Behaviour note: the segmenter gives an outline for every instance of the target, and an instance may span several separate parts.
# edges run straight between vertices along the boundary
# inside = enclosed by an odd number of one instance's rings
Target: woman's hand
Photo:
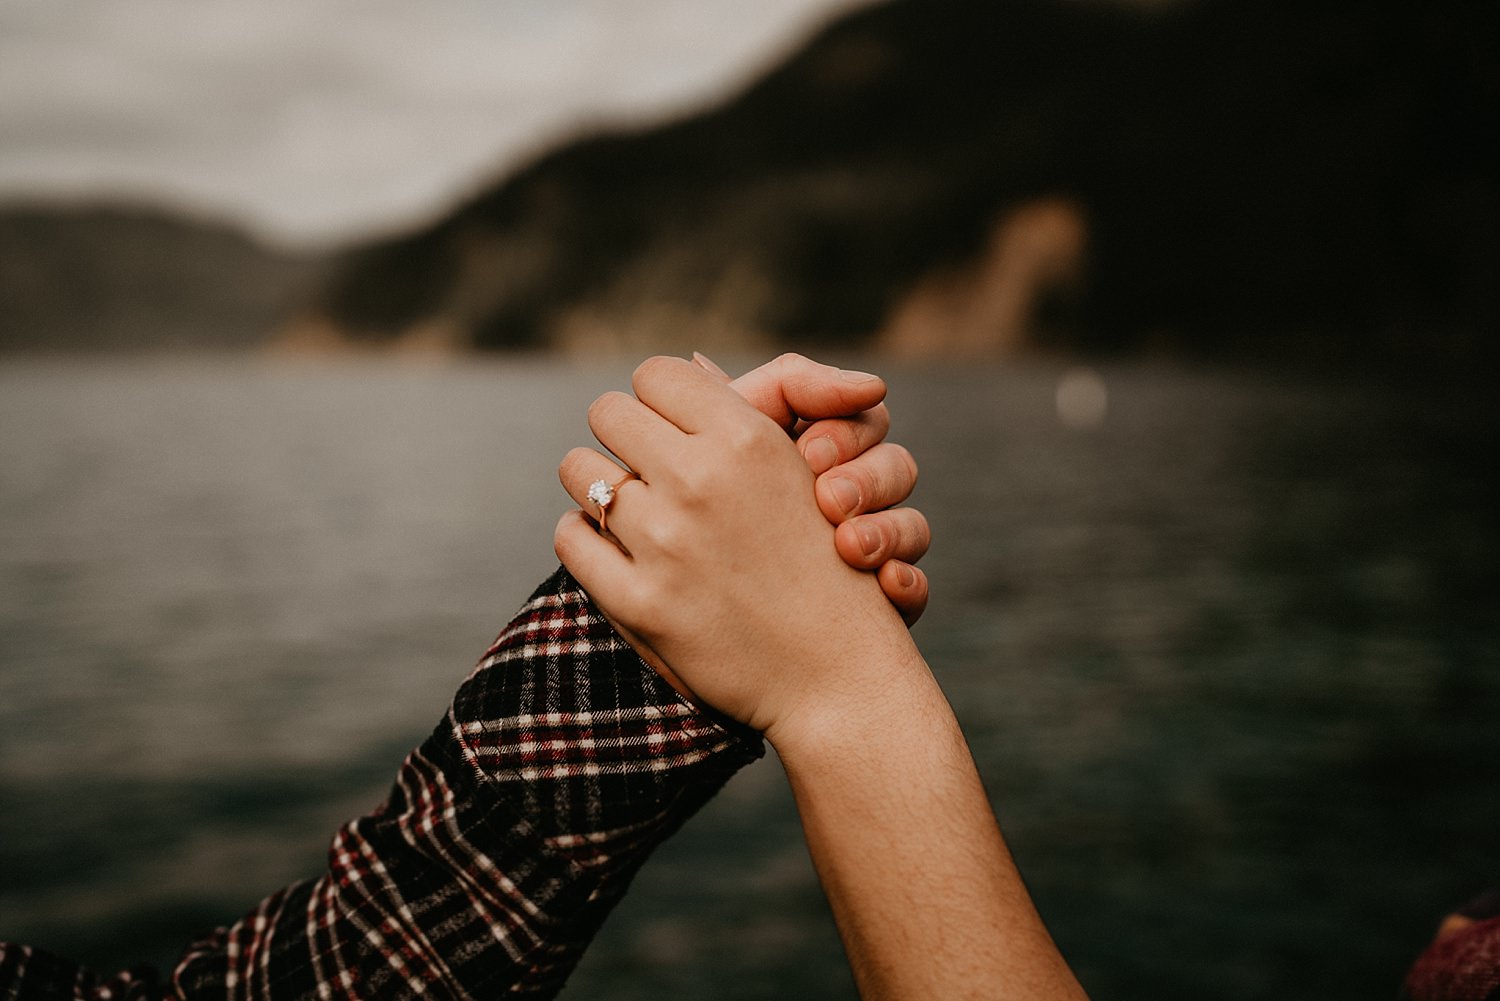
[[[792,728],[805,732],[830,715],[853,713],[892,671],[925,670],[900,620],[873,575],[848,566],[835,548],[835,531],[814,497],[814,472],[787,434],[787,424],[755,409],[705,368],[678,359],[654,358],[639,366],[632,381],[636,394],[606,393],[590,408],[589,422],[598,440],[640,477],[620,485],[608,513],[608,527],[620,545],[600,535],[581,510],[563,516],[554,541],[560,559],[616,623],[664,660],[693,695],[775,739]],[[586,494],[595,479],[615,483],[625,473],[614,461],[591,449],[576,449],[564,459],[559,475],[580,508],[597,510]]]
[[[908,498],[917,480],[917,467],[906,448],[884,441],[890,425],[883,380],[865,373],[842,370],[789,352],[732,381],[726,373],[704,355],[694,354],[694,362],[727,382],[749,403],[783,427],[793,438],[816,478],[815,492],[822,512],[837,529],[833,540],[840,555],[850,566],[874,571],[882,589],[910,626],[922,615],[928,601],[928,581],[915,564],[926,553],[931,537],[925,517],[917,509],[896,507]]]

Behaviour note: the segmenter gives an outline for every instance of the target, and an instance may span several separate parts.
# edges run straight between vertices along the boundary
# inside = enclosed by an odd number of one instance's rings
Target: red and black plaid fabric
[[[254,999],[551,997],[557,993],[599,926],[650,852],[708,800],[734,772],[764,752],[758,735],[689,702],[667,685],[620,639],[569,575],[560,569],[533,594],[458,691],[449,712],[428,740],[405,759],[389,799],[371,814],[344,825],[332,841],[326,874],[274,893],[232,927],[220,929],[187,950],[169,979],[131,970],[106,979],[40,950],[0,943],[0,999],[244,998]]]

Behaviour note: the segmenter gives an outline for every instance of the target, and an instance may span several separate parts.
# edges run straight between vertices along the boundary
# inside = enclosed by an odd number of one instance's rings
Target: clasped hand
[[[594,480],[616,483],[624,472],[613,460],[593,449],[576,449],[563,460],[559,476],[582,510],[570,512],[559,524],[554,544],[562,561],[639,651],[679,688],[773,738],[778,730],[856,706],[873,683],[867,664],[892,664],[891,653],[911,645],[901,617],[915,618],[926,601],[926,579],[910,564],[926,552],[927,523],[912,509],[875,510],[904,500],[915,479],[915,466],[902,448],[882,442],[887,423],[880,380],[786,356],[729,386],[708,366],[670,358],[650,358],[633,375],[634,394],[606,393],[589,410],[590,425],[600,443],[640,477],[621,483],[609,510],[610,539],[598,533],[586,491]],[[876,537],[873,554],[862,544],[867,534]],[[837,489],[839,480],[855,485],[853,491]]]

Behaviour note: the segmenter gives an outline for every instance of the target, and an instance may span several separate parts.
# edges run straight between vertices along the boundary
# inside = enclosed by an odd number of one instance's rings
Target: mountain
[[[871,346],[910,356],[996,356],[1024,349],[1234,351],[1276,354],[1494,357],[1500,337],[1500,3],[1320,0],[892,0],[847,14],[732,100],[677,121],[583,137],[539,157],[422,228],[321,259],[269,249],[231,227],[141,207],[0,205],[0,348],[48,350],[263,344],[272,329],[283,346],[373,345],[566,351]]]
[[[322,278],[321,262],[314,257],[271,250],[228,224],[191,219],[163,209],[124,205],[53,205],[24,203],[0,206],[0,350],[46,351],[163,349],[184,347],[241,348],[260,345]]]
[[[897,0],[851,13],[729,103],[660,127],[586,137],[543,156],[423,229],[351,250],[288,334],[375,342],[411,338],[484,348],[876,344],[907,354],[995,354],[1039,344],[1112,351],[1165,342],[1188,350],[1272,346],[1304,350],[1492,350],[1500,318],[1500,100],[1494,51],[1500,36],[1500,6],[1483,0],[1415,5],[1379,0],[1208,0],[1145,7],[1075,0]]]

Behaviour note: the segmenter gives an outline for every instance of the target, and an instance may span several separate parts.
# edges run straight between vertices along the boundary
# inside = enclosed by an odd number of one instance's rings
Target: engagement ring
[[[608,506],[614,501],[617,489],[625,482],[636,477],[636,473],[630,472],[613,484],[609,483],[602,479],[595,480],[589,487],[586,496],[591,501],[597,506],[599,512],[598,521],[599,530],[601,534],[606,532],[606,522]]]

